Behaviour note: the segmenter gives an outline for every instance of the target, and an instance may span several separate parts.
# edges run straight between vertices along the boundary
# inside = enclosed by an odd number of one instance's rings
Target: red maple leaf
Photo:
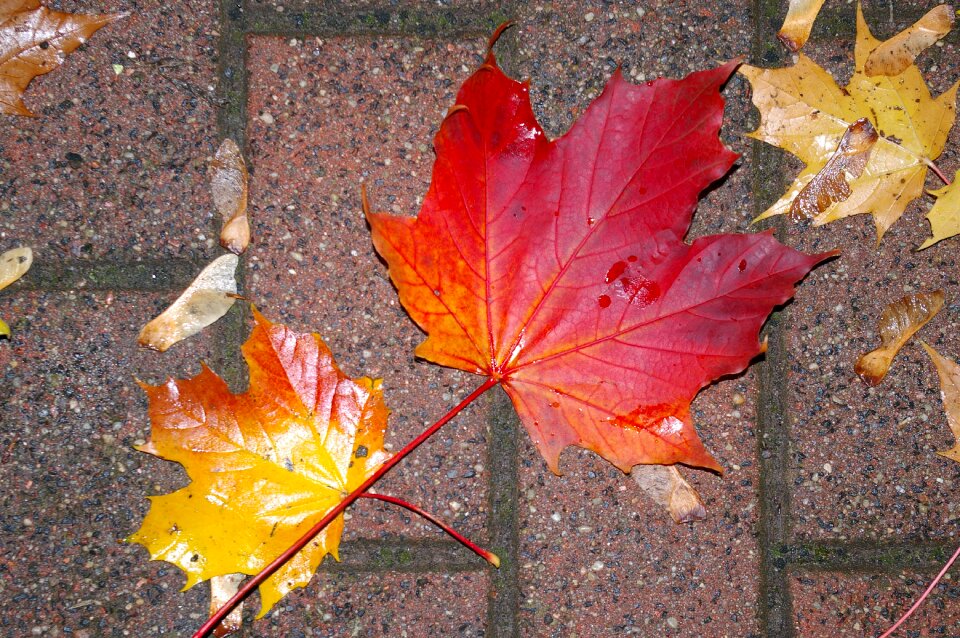
[[[697,436],[688,408],[697,391],[718,377],[742,371],[762,349],[757,333],[771,310],[792,296],[795,283],[828,254],[809,256],[780,245],[769,233],[702,237],[687,245],[683,240],[701,191],[728,171],[737,156],[718,140],[724,103],[718,91],[737,65],[733,63],[676,80],[661,79],[635,87],[616,72],[604,91],[566,135],[549,142],[531,111],[527,85],[506,77],[490,53],[485,64],[466,81],[435,139],[436,158],[431,185],[417,219],[368,213],[375,246],[386,261],[404,307],[428,335],[415,354],[436,363],[477,373],[500,381],[550,468],[557,473],[560,452],[570,444],[593,450],[626,472],[635,464],[682,464],[721,469]]]

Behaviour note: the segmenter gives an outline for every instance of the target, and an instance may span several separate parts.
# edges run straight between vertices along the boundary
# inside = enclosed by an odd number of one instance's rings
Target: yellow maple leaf
[[[957,183],[957,179],[960,178],[960,170],[955,174],[953,182],[949,185],[937,190],[928,192],[938,199],[926,215],[931,227],[931,236],[919,248],[924,249],[944,239],[960,234],[960,187]]]
[[[938,451],[938,455],[960,462],[960,365],[942,356],[935,350],[925,343],[921,342],[937,369],[941,384],[941,395],[948,423],[956,441],[953,447],[946,450]]]
[[[846,87],[841,89],[827,72],[801,52],[795,66],[779,69],[762,69],[746,65],[739,70],[753,86],[753,102],[761,112],[761,123],[751,136],[782,148],[797,156],[807,165],[785,194],[756,220],[789,212],[794,199],[828,162],[849,127],[861,118],[868,118],[880,136],[872,150],[863,172],[849,180],[850,194],[845,200],[835,202],[812,219],[817,226],[857,214],[872,214],[879,239],[902,214],[907,205],[922,194],[928,166],[941,154],[954,121],[958,83],[935,99],[931,95],[918,68],[911,63],[900,75],[870,77],[864,71],[868,55],[883,43],[873,37],[858,6],[854,75]]]
[[[317,335],[295,333],[256,314],[256,326],[242,350],[250,371],[250,387],[244,394],[232,394],[223,380],[205,366],[194,379],[171,380],[160,386],[143,386],[150,402],[151,438],[140,450],[183,465],[192,483],[171,494],[150,497],[151,507],[140,529],[126,540],[144,545],[154,558],[177,565],[187,573],[186,589],[203,580],[234,573],[255,574],[282,553],[390,457],[382,448],[387,414],[379,382],[366,378],[351,380],[338,369],[328,348]],[[260,586],[262,616],[289,591],[307,584],[326,553],[336,557],[344,519],[340,516]]]

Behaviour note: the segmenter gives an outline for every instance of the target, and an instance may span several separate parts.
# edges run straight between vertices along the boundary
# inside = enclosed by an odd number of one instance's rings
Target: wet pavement
[[[422,334],[400,307],[360,211],[359,183],[366,182],[376,209],[414,215],[430,182],[433,135],[461,83],[480,64],[489,34],[505,19],[515,20],[495,49],[507,72],[530,81],[534,110],[549,135],[562,135],[619,65],[633,82],[683,75],[740,56],[756,66],[782,66],[790,57],[773,36],[786,10],[782,2],[575,2],[224,0],[76,0],[46,3],[61,10],[132,14],[100,31],[59,69],[32,82],[25,101],[39,118],[0,118],[0,251],[26,243],[34,249],[34,269],[0,296],[0,313],[15,333],[0,349],[0,636],[188,636],[207,617],[205,584],[181,594],[182,573],[121,540],[137,528],[153,495],[173,491],[187,480],[181,469],[132,449],[148,435],[145,398],[135,382],[194,375],[204,360],[239,390],[246,384],[239,348],[250,327],[249,311],[238,304],[220,323],[162,355],[137,349],[136,335],[220,249],[206,166],[223,136],[241,141],[248,162],[253,243],[241,261],[241,289],[268,318],[322,334],[348,375],[382,377],[391,414],[387,441],[397,449],[481,383],[479,377],[417,361],[411,355]],[[944,355],[959,359],[957,238],[920,252],[929,197],[911,205],[877,248],[871,219],[864,215],[819,228],[749,221],[775,200],[800,168],[797,159],[743,136],[758,123],[746,81],[737,75],[727,84],[724,141],[742,156],[732,173],[703,197],[689,236],[774,228],[785,244],[811,252],[842,247],[843,255],[815,270],[766,328],[769,353],[744,373],[708,386],[692,404],[701,437],[728,473],[689,472],[707,507],[706,521],[677,526],[641,493],[633,481],[591,453],[571,448],[562,457],[563,477],[548,472],[500,391],[489,393],[383,480],[377,490],[417,502],[500,555],[504,565],[496,571],[421,520],[376,502],[352,508],[338,562],[326,561],[309,587],[292,593],[261,621],[251,622],[256,603],[249,604],[241,636],[459,636],[580,638],[625,635],[647,636],[808,638],[878,635],[909,606],[958,543],[960,466],[934,453],[952,444],[933,367],[919,346],[907,345],[885,382],[869,389],[852,373],[855,358],[876,344],[875,323],[883,306],[912,291],[944,289],[948,305],[921,335]],[[843,80],[850,75],[855,4],[828,2],[804,51]],[[949,576],[899,636],[960,636],[960,590]],[[960,40],[956,32],[919,60],[935,93],[957,80]],[[887,38],[934,5],[872,1],[863,5],[876,35]],[[937,162],[948,176],[960,168],[960,127]]]

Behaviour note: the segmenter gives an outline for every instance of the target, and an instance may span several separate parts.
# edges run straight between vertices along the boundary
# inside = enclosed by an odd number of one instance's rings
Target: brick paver
[[[133,381],[194,374],[204,358],[239,390],[246,381],[237,346],[248,331],[249,312],[239,306],[204,334],[162,355],[136,350],[135,335],[219,249],[206,175],[207,160],[223,136],[241,140],[251,169],[250,206],[255,241],[241,263],[243,292],[271,319],[321,333],[349,375],[383,376],[391,416],[389,441],[399,447],[480,382],[478,377],[414,361],[411,351],[423,336],[401,309],[360,214],[359,183],[366,182],[376,209],[414,215],[430,181],[432,136],[461,83],[480,61],[488,34],[505,18],[517,20],[496,48],[504,69],[530,80],[534,108],[550,135],[562,134],[619,64],[633,81],[680,75],[741,55],[761,66],[782,65],[789,57],[773,37],[785,10],[782,2],[572,2],[234,0],[208,1],[78,0],[49,4],[67,10],[132,12],[125,21],[106,27],[59,70],[34,82],[26,100],[41,118],[0,120],[0,250],[28,242],[37,253],[34,271],[0,296],[0,314],[15,330],[13,341],[0,343],[0,636],[183,636],[197,628],[206,614],[206,586],[180,594],[183,574],[118,541],[136,529],[148,505],[145,495],[167,492],[185,481],[183,471],[131,449],[147,435],[145,400]],[[689,471],[709,510],[706,522],[675,526],[611,465],[582,450],[564,452],[561,478],[549,473],[498,390],[471,408],[377,487],[425,506],[499,553],[504,567],[494,570],[421,521],[379,504],[361,503],[351,511],[339,564],[327,561],[309,587],[289,595],[265,619],[252,623],[255,601],[245,613],[244,636],[381,636],[600,637],[613,635],[799,638],[878,634],[901,614],[955,547],[960,467],[933,454],[951,442],[931,364],[916,346],[906,347],[885,383],[869,390],[851,372],[854,359],[875,343],[874,324],[883,305],[913,290],[945,289],[949,307],[922,333],[926,340],[956,359],[956,240],[915,253],[926,233],[925,206],[914,204],[877,248],[868,216],[813,230],[771,223],[787,244],[810,251],[842,247],[842,257],[818,268],[765,330],[771,346],[763,362],[705,389],[692,405],[704,441],[728,470],[724,477]],[[744,158],[702,201],[690,235],[750,231],[749,220],[772,202],[799,167],[794,159],[742,136],[757,123],[746,82],[736,76],[728,83],[724,140]],[[843,79],[849,72],[854,4],[827,3],[806,52]],[[903,635],[960,635],[960,609],[953,580],[945,581]],[[927,2],[865,2],[876,35],[887,37],[929,9]],[[960,40],[954,33],[920,61],[936,92],[955,82]],[[955,131],[939,164],[950,175],[960,166],[960,133]]]

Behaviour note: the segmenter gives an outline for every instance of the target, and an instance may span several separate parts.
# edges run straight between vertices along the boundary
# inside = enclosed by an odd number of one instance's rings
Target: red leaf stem
[[[416,505],[395,497],[376,493],[367,492],[360,495],[361,498],[365,498],[379,500],[401,506],[417,514],[431,522],[453,537],[458,541],[464,545],[496,567],[500,568],[500,559],[496,554],[485,549],[477,545],[448,525]]]
[[[928,596],[960,555],[960,546],[954,553],[931,583],[923,593],[914,603],[906,613],[889,629],[878,638],[888,638],[904,622],[909,618]]]
[[[383,464],[380,468],[336,506],[331,510],[293,545],[244,584],[232,598],[228,601],[195,632],[192,638],[204,638],[242,601],[255,589],[285,563],[304,547],[351,504],[362,495],[387,472],[482,394],[497,384],[499,380],[488,378],[485,382],[437,421],[409,443],[399,452]]]

